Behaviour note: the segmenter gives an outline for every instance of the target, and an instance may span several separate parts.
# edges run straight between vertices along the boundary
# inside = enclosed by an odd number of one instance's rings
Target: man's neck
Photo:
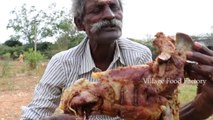
[[[114,43],[101,45],[99,44],[94,44],[90,45],[91,51],[92,56],[95,64],[96,66],[97,67],[102,70],[106,70],[109,66],[113,59],[115,51],[116,43],[115,41]]]

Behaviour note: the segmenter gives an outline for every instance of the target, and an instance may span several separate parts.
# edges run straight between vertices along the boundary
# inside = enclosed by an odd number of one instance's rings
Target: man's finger
[[[213,66],[205,65],[194,64],[191,66],[191,70],[192,70],[199,74],[203,76],[207,79],[212,80],[213,72]]]
[[[207,55],[213,56],[213,51],[209,49],[205,46],[198,42],[195,42],[193,47],[195,51],[197,51]]]
[[[187,59],[189,60],[198,62],[200,64],[209,65],[213,65],[213,57],[211,56],[206,55],[199,52],[187,52]]]
[[[188,71],[187,73],[187,77],[191,79],[192,80],[201,80],[205,79],[203,76],[198,74],[197,72],[193,71]]]
[[[213,82],[211,81],[207,81],[203,88],[203,89],[210,99],[213,100]]]

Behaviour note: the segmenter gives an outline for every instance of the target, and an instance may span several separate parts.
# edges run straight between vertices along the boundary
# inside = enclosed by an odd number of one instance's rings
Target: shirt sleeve
[[[53,114],[55,110],[58,106],[60,102],[61,95],[63,86],[65,79],[65,75],[61,62],[56,58],[52,58],[48,64],[43,76],[42,77],[40,81],[36,87],[34,92],[34,96],[32,102],[27,106],[23,108],[23,115],[21,116],[21,120],[38,120],[46,116],[49,116]]]
[[[144,47],[144,50],[140,51],[140,53],[136,59],[135,62],[136,65],[145,64],[145,63],[153,61],[152,59],[152,55],[151,51],[148,47]]]
[[[148,62],[149,62],[153,61],[152,57],[152,53],[150,49],[148,47],[146,51],[145,51],[143,56],[145,63]]]

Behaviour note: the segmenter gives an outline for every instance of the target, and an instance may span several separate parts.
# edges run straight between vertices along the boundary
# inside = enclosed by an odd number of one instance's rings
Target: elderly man
[[[78,29],[86,32],[87,36],[82,43],[77,46],[66,51],[61,52],[52,57],[39,83],[36,87],[33,100],[23,111],[22,120],[35,119],[41,119],[47,116],[51,116],[57,107],[58,107],[63,89],[67,88],[76,80],[83,77],[93,81],[90,74],[95,71],[101,71],[115,68],[119,66],[123,66],[143,64],[151,60],[151,51],[146,47],[128,40],[120,38],[122,31],[122,26],[123,10],[121,0],[73,0],[73,4],[72,9],[73,9],[74,21]],[[181,118],[186,120],[191,118],[196,119],[205,119],[213,113],[213,107],[212,98],[213,92],[212,83],[209,81],[201,87],[203,88],[194,101],[193,101],[181,110]],[[203,78],[210,75],[213,75],[213,52],[203,47],[199,44],[195,44],[195,48],[196,52],[190,53],[188,54],[188,58],[199,62],[201,64],[190,66],[189,75],[194,78]],[[112,117],[104,115],[94,115],[89,118],[92,120],[100,120],[104,119],[111,120],[117,120],[121,118],[117,117]],[[61,115],[48,118],[46,119],[66,119],[71,120],[76,118],[68,115]],[[212,79],[210,76],[208,79]]]

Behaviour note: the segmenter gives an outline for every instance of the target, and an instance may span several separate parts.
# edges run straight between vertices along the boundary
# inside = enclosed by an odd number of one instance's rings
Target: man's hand
[[[207,48],[196,42],[195,41],[194,47],[193,45],[194,50],[193,52],[189,52],[187,55],[187,59],[189,60],[198,62],[198,64],[190,64],[186,66],[186,70],[189,77],[194,80],[205,80],[207,81],[203,84],[198,84],[198,93],[194,100],[188,104],[181,108],[180,115],[180,119],[183,120],[187,120],[191,119],[196,120],[200,120],[208,118],[209,116],[213,114],[213,68],[213,51]]]

